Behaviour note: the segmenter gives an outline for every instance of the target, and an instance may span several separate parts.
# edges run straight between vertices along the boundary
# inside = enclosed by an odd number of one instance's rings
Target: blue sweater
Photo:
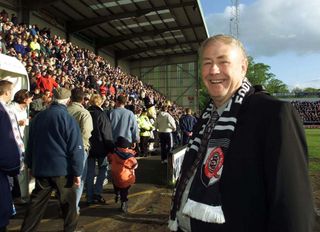
[[[124,108],[119,107],[111,111],[109,116],[110,118],[112,130],[113,138],[114,142],[116,141],[119,136],[121,136],[125,138],[129,141],[131,142],[135,142],[139,141],[139,131],[137,123],[137,119],[131,111]]]
[[[72,116],[68,114],[66,106],[61,104],[53,103],[50,107],[36,115],[36,117],[31,121],[28,144],[26,154],[26,163],[32,172],[33,176],[38,177],[67,176],[80,176],[82,172],[84,155],[83,144],[80,129],[78,124]]]

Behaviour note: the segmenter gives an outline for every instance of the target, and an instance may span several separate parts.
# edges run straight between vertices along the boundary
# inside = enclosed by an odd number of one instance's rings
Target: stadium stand
[[[291,101],[291,102],[297,110],[300,116],[303,121],[304,125],[310,126],[311,125],[320,125],[320,113],[319,115],[320,109],[320,101]]]
[[[6,45],[2,51],[9,55],[17,57],[25,66],[28,72],[32,91],[39,87],[42,93],[47,89],[52,90],[56,83],[60,86],[68,88],[82,87],[89,97],[95,93],[99,93],[104,96],[107,105],[113,105],[116,97],[120,94],[126,95],[134,101],[134,105],[140,108],[145,105],[142,96],[146,96],[153,99],[157,106],[164,104],[168,99],[149,85],[145,84],[136,77],[123,72],[119,67],[112,67],[108,61],[88,50],[75,45],[56,35],[52,35],[49,28],[40,29],[35,25],[16,24],[11,20],[15,20],[14,14],[10,19],[5,10],[2,10],[0,17],[2,42]],[[171,105],[171,113],[178,119],[184,110],[175,104]]]

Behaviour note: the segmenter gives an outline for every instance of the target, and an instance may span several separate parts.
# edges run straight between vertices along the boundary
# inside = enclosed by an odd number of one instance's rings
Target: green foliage
[[[288,93],[289,91],[286,85],[280,80],[273,78],[269,80],[267,84],[266,89],[269,93]]]
[[[310,93],[315,93],[320,91],[320,89],[312,88],[313,87],[310,87],[306,88],[302,91]]]
[[[258,85],[266,86],[267,83],[269,79],[274,77],[274,74],[270,73],[269,74],[270,66],[266,65],[262,63],[255,63],[252,57],[248,57],[248,62],[249,60],[248,66],[247,75],[246,75],[250,82],[254,85]]]
[[[270,72],[270,66],[263,63],[255,63],[252,57],[248,56],[248,64],[247,77],[252,84],[253,85],[262,85],[268,92],[272,94],[275,93],[285,93],[289,92],[289,91],[286,85],[280,80],[276,79],[274,74]]]
[[[303,89],[299,88],[300,87],[296,87],[294,88],[293,88],[291,92],[294,94],[297,94],[303,92]]]
[[[201,89],[199,91],[199,106],[200,112],[202,112],[209,100],[209,96],[206,89],[203,85],[201,85]]]

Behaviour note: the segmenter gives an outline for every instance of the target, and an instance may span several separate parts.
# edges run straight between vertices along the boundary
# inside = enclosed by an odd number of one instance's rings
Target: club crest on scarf
[[[214,148],[208,148],[208,150],[206,156],[204,160],[202,175],[201,174],[202,181],[205,186],[209,186],[217,182],[220,178],[222,172],[224,159],[224,155],[222,150],[219,146]]]

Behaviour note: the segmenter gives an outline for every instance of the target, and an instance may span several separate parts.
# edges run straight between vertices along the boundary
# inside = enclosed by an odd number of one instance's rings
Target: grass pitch
[[[312,172],[319,172],[320,170],[320,129],[307,129],[305,130],[307,139],[309,155],[309,171]]]

